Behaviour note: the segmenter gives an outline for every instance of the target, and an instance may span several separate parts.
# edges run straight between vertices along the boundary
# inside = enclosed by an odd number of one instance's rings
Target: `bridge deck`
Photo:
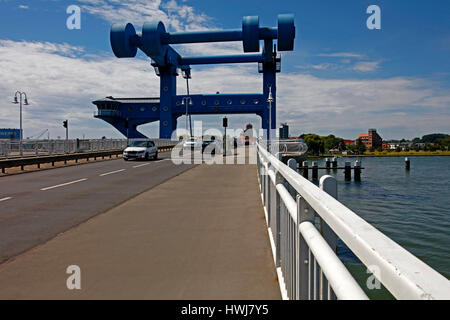
[[[0,266],[0,299],[40,298],[75,299],[129,299],[279,299],[280,295],[272,258],[257,182],[256,165],[207,165],[203,164],[149,190],[115,208],[76,227]],[[78,265],[81,269],[81,290],[68,290],[66,286],[66,268],[70,265]]]

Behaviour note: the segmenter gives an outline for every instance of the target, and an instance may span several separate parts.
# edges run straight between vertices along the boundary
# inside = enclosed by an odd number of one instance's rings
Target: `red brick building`
[[[360,134],[358,138],[355,140],[361,140],[361,142],[365,144],[365,145],[368,149],[373,148],[377,148],[382,146],[382,139],[378,134],[376,130],[377,129],[369,129],[368,133],[364,133]]]

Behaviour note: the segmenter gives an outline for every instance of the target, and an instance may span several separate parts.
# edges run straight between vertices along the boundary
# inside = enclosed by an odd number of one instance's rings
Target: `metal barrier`
[[[72,139],[70,140],[23,140],[23,158],[28,156],[32,157],[46,155],[51,155],[66,154],[98,151],[119,150],[123,150],[127,145],[127,139]],[[0,158],[15,158],[20,157],[20,145],[19,141],[13,140],[9,140],[5,141],[0,141]],[[172,141],[169,139],[151,139],[158,147],[174,145],[176,142]]]
[[[0,165],[1,173],[5,174],[7,168],[19,167],[20,166],[23,171],[25,166],[36,165],[39,169],[41,164],[50,163],[54,166],[56,162],[60,162],[64,161],[65,165],[68,161],[75,160],[76,163],[81,159],[85,159],[88,161],[92,158],[95,160],[100,157],[103,159],[106,157],[112,158],[113,155],[119,156],[123,151],[123,149],[117,149],[115,150],[97,151],[93,151],[77,153],[73,153],[54,155],[47,155],[32,157],[20,157],[5,159],[0,159]],[[160,142],[161,146],[158,146],[158,151],[162,152],[169,151],[175,146],[174,142],[169,145],[164,142]]]
[[[284,164],[258,143],[257,148],[257,162],[259,183],[276,267],[283,299],[369,299],[336,254],[337,240],[341,239],[347,246],[392,294],[396,299],[450,299],[450,281],[383,234],[338,201],[336,180],[330,176],[323,176],[318,187]]]

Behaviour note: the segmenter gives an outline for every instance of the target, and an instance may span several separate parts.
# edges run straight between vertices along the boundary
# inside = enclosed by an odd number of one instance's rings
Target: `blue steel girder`
[[[171,121],[176,124],[178,118],[186,114],[186,106],[188,109],[189,114],[199,115],[238,114],[254,114],[262,117],[267,116],[265,98],[263,94],[213,94],[209,95],[180,95],[176,96],[171,111]],[[121,99],[113,100],[116,110],[103,109],[103,106],[110,104],[112,100],[106,99],[93,102],[100,108],[96,117],[109,123],[119,130],[123,135],[132,138],[144,138],[145,136],[137,130],[138,125],[154,122],[160,120],[161,108],[160,103],[138,102],[141,100],[125,102],[117,102]],[[125,120],[128,119],[129,129],[125,128]],[[190,98],[192,104],[187,104]]]
[[[259,63],[259,70],[263,75],[263,94],[255,95],[190,95],[193,105],[189,107],[189,114],[234,114],[249,113],[261,116],[263,129],[271,128],[276,129],[276,73],[280,71],[280,60],[275,49],[274,42],[276,39],[279,51],[292,51],[294,47],[295,29],[293,15],[289,14],[278,15],[278,26],[274,28],[259,26],[259,18],[255,16],[243,17],[241,29],[210,31],[179,32],[171,33],[166,32],[164,24],[160,21],[144,23],[141,34],[137,34],[133,24],[114,24],[111,28],[110,38],[113,51],[118,58],[128,58],[136,56],[138,48],[151,58],[152,64],[160,77],[160,104],[157,108],[153,105],[151,114],[144,113],[139,115],[137,119],[127,118],[135,124],[160,120],[160,138],[170,138],[172,133],[176,128],[177,118],[186,112],[185,106],[181,105],[181,99],[187,96],[176,96],[176,79],[179,68],[185,71],[185,75],[190,79],[190,65],[201,64],[240,63]],[[173,44],[236,41],[243,41],[243,52],[260,52],[260,39],[264,42],[263,53],[250,54],[196,57],[183,57],[169,45]],[[274,98],[270,108],[268,102],[269,90]],[[116,123],[117,119],[113,120],[97,116],[111,123]],[[125,111],[126,116],[132,116]],[[252,100],[259,103],[252,104]],[[123,128],[117,128],[122,132]]]

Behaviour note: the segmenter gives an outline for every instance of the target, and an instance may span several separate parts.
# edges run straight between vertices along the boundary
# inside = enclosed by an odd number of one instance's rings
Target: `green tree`
[[[303,138],[308,147],[308,150],[313,154],[319,155],[324,149],[323,139],[322,141],[321,137],[316,134],[305,134],[307,135],[303,135]]]
[[[434,143],[439,139],[445,139],[446,137],[450,137],[450,135],[438,133],[436,133],[432,134],[426,135],[422,137],[422,142],[427,143]]]
[[[365,144],[359,139],[358,138],[356,145],[356,150],[358,154],[364,154],[366,150],[367,149]]]

